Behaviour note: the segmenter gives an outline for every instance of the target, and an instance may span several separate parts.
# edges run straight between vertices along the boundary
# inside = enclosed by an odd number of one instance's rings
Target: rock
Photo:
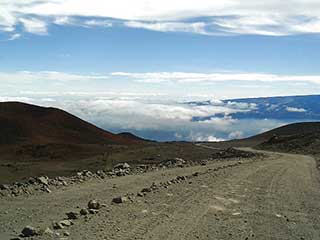
[[[40,184],[47,185],[48,185],[48,178],[44,176],[40,176],[42,177],[38,177],[37,180]]]
[[[144,194],[140,192],[138,193],[137,194],[138,197],[143,197],[144,195]]]
[[[10,189],[9,185],[5,184],[1,184],[0,186],[0,190],[9,190]]]
[[[73,224],[71,220],[63,220],[59,222],[62,226],[68,227],[72,225]]]
[[[128,198],[126,197],[116,197],[112,199],[112,202],[118,204],[123,203],[128,201]]]
[[[130,169],[130,165],[127,163],[120,163],[116,165],[115,165],[113,169]]]
[[[28,180],[29,183],[31,184],[35,184],[36,183],[36,179],[32,177],[31,176]]]
[[[46,228],[43,233],[43,234],[48,235],[53,235],[54,233],[50,228]]]
[[[100,170],[98,170],[97,173],[98,176],[102,178],[106,177],[104,176],[106,175],[104,171]]]
[[[141,191],[142,193],[151,192],[153,190],[150,188],[143,188]]]
[[[96,214],[100,211],[99,210],[93,209],[89,209],[89,213],[92,214]]]
[[[26,226],[22,231],[23,232],[21,232],[24,237],[30,237],[38,235],[38,233],[35,228],[34,228],[30,226]]]
[[[183,167],[183,166],[186,162],[186,161],[180,158],[175,158],[171,159],[168,159],[160,163],[160,166],[163,167],[163,166],[166,167],[170,168],[171,166],[171,168],[174,167]]]
[[[62,234],[65,236],[70,236],[70,233],[67,231],[66,231]]]
[[[54,223],[53,224],[53,228],[56,229],[63,229],[64,227],[60,222],[56,222]]]
[[[49,193],[53,192],[47,187],[44,187],[42,190],[45,192]]]
[[[100,209],[100,207],[101,207],[99,202],[96,200],[90,200],[88,203],[88,208],[91,209]]]
[[[80,212],[81,215],[84,216],[89,214],[89,211],[86,209],[81,209]]]
[[[79,218],[79,214],[75,212],[70,212],[66,213],[66,214],[68,218],[68,219],[73,220],[75,220]]]

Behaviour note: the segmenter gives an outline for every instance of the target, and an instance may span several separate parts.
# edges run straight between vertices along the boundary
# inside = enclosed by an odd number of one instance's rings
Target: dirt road
[[[263,160],[255,161],[247,161],[238,165],[237,161],[221,162],[200,166],[152,172],[137,176],[127,176],[104,181],[94,181],[81,184],[47,194],[25,198],[0,199],[0,239],[9,239],[17,236],[23,227],[27,225],[38,227],[51,226],[52,222],[63,219],[66,212],[85,207],[89,199],[97,199],[106,204],[97,214],[75,220],[73,226],[60,230],[61,236],[66,229],[70,234],[67,239],[157,239],[229,239],[320,239],[320,183],[314,159],[308,156],[273,153],[264,153],[270,156]],[[136,197],[131,201],[121,204],[111,204],[111,198],[129,193],[136,193],[153,182],[157,183],[167,181],[176,177],[187,175],[193,176],[186,180],[151,192],[143,197]],[[41,236],[34,239],[51,239],[47,236]]]

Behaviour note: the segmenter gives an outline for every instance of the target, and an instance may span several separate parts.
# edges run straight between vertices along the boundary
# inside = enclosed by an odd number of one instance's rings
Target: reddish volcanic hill
[[[140,139],[131,136],[119,135],[105,131],[62,110],[54,108],[46,108],[18,102],[4,102],[0,104],[0,144],[22,144],[20,143],[35,144],[64,143],[71,144],[131,144],[136,142]]]
[[[77,171],[85,169],[94,171],[109,168],[114,161],[109,159],[115,154],[127,150],[141,147],[149,143],[131,134],[115,134],[105,131],[62,110],[54,108],[46,108],[18,102],[4,102],[0,104],[0,183],[12,182],[17,180],[26,179],[31,176],[47,175],[53,177],[67,175],[74,175]]]

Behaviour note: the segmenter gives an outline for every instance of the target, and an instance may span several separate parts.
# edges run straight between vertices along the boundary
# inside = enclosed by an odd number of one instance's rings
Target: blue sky
[[[15,99],[61,107],[81,115],[74,107],[76,102],[91,99],[100,102],[99,109],[107,109],[100,106],[102,100],[109,106],[116,103],[122,106],[125,102],[130,106],[142,106],[139,104],[159,104],[168,111],[167,106],[176,107],[182,101],[288,95],[316,94],[320,92],[320,64],[319,60],[320,44],[320,3],[315,0],[290,0],[285,2],[273,0],[261,4],[252,0],[223,0],[219,1],[199,0],[177,0],[171,2],[156,0],[108,0],[1,0],[0,8],[0,99]],[[84,118],[99,122],[87,115],[82,114]],[[136,130],[139,125],[130,126]],[[78,107],[87,107],[87,103]],[[198,135],[193,128],[193,135]],[[181,112],[189,111],[183,108]]]
[[[205,0],[193,1],[178,0],[173,3],[157,0],[111,1],[94,0],[89,2],[82,0],[2,0],[1,4],[0,19],[0,91],[12,94],[29,91],[40,92],[93,92],[109,90],[116,91],[144,92],[159,94],[167,93],[174,98],[183,96],[186,90],[200,96],[212,95],[217,98],[248,97],[282,95],[313,94],[319,91],[320,79],[318,55],[320,51],[319,39],[320,27],[320,3],[314,0],[293,0],[282,2],[272,0],[262,4],[252,0],[223,0],[218,2]],[[208,76],[195,77],[189,78],[195,73]],[[166,73],[165,79],[159,77],[162,73]],[[182,73],[178,79],[175,78],[176,73]],[[269,91],[261,91],[262,87]]]

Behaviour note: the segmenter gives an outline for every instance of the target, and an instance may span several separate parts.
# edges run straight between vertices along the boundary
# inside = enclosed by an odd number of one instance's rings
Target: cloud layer
[[[283,124],[283,122],[275,120],[258,120],[260,119],[239,120],[231,117],[231,114],[248,112],[255,109],[255,105],[232,102],[223,102],[218,100],[212,101],[202,105],[175,101],[151,100],[129,96],[118,97],[70,96],[27,96],[26,95],[15,97],[0,97],[0,101],[21,101],[44,106],[52,106],[61,108],[74,114],[107,130],[118,132],[129,131],[143,137],[163,141],[173,140],[204,141],[220,141],[226,139],[245,137],[276,126]],[[195,120],[196,116],[200,120]]]
[[[96,0],[87,1],[83,0],[16,0],[12,1],[5,0],[1,2],[0,21],[0,31],[15,32],[20,25],[25,31],[35,34],[46,34],[51,24],[67,25],[71,23],[80,26],[92,26],[141,28],[149,30],[165,32],[187,32],[210,35],[229,35],[248,34],[274,36],[278,36],[298,34],[315,34],[320,33],[320,2],[315,0],[290,0],[286,1],[270,0],[266,2],[258,2],[254,0],[223,0],[219,1],[203,0],[194,1],[190,0],[163,1],[159,0],[138,0],[134,1],[124,0],[112,0],[108,1]]]

